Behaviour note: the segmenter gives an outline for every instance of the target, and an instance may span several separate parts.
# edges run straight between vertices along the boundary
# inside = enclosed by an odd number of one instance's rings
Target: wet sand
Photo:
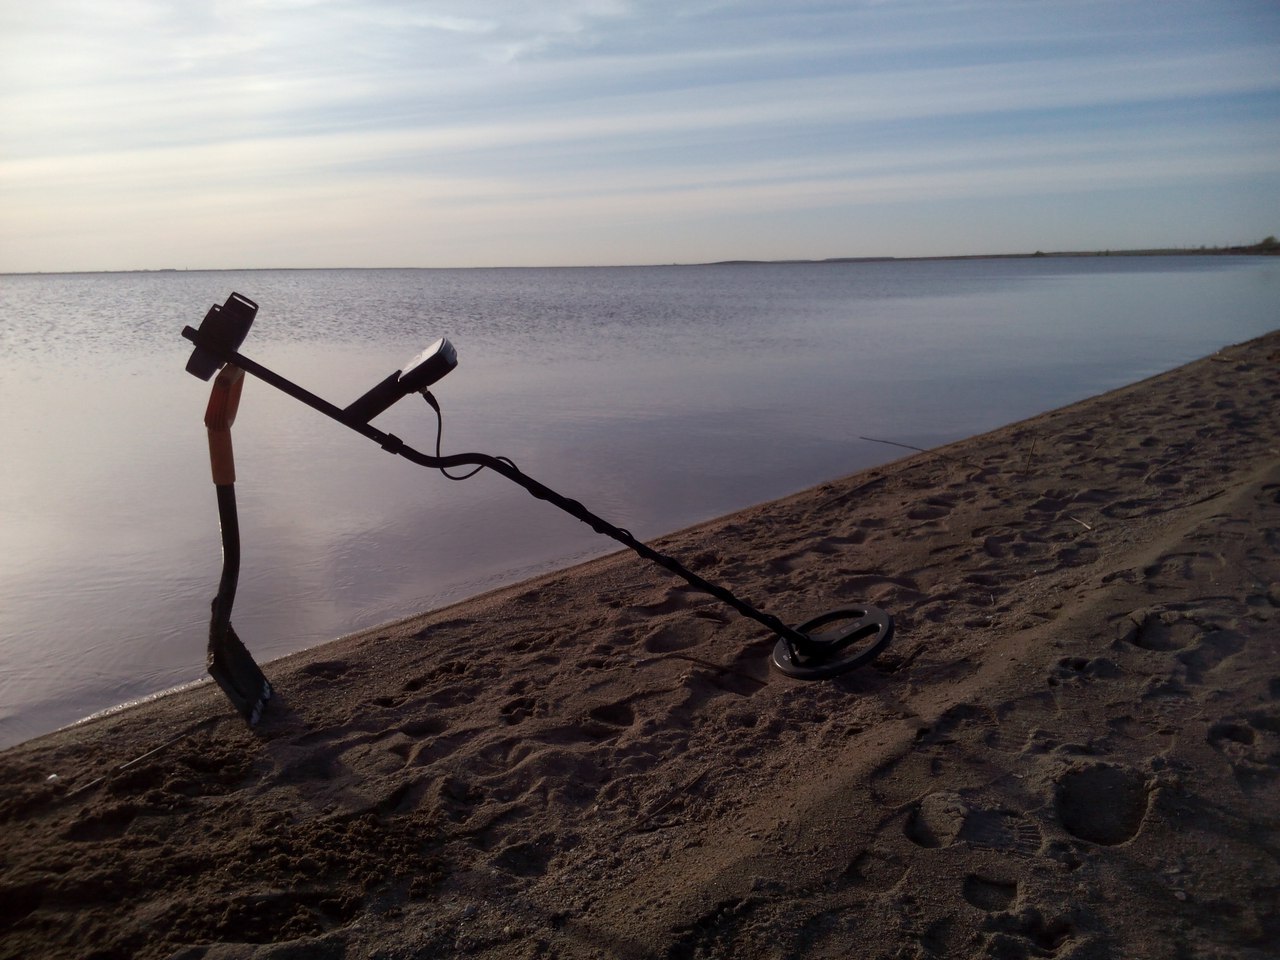
[[[249,731],[208,684],[0,752],[0,956],[73,958],[806,957],[1275,958],[1280,918],[1280,331],[1122,390],[676,533],[654,544],[793,625],[829,608],[869,600],[895,615],[896,638],[871,666],[829,682],[797,682],[768,668],[774,637],[629,552],[614,555],[281,660],[266,668],[281,694],[260,729]]]

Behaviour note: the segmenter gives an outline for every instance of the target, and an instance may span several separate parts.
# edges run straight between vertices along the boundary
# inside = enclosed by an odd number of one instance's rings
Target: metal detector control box
[[[366,424],[409,393],[422,392],[457,366],[457,352],[448,339],[441,338],[408,362],[402,370],[398,370],[372,388],[344,409],[343,413],[351,422]]]
[[[405,395],[411,392],[419,392],[433,384],[457,366],[456,350],[447,338],[441,338],[411,360],[399,375],[399,383]]]

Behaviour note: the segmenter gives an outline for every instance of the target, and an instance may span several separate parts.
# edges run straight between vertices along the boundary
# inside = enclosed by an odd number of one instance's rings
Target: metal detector
[[[272,688],[229,625],[239,565],[239,538],[236,520],[230,430],[245,372],[377,443],[382,449],[422,466],[443,471],[461,466],[492,470],[526,489],[533,497],[550,503],[758,623],[778,637],[771,660],[774,667],[789,677],[814,680],[838,676],[871,662],[888,644],[893,632],[892,618],[885,611],[865,603],[829,610],[793,628],[687,569],[678,561],[649,547],[630,533],[598,517],[583,506],[523,474],[509,459],[484,454],[426,455],[395,436],[372,427],[368,422],[409,393],[421,393],[438,412],[439,408],[428,388],[457,365],[457,354],[449,340],[440,339],[346,407],[340,408],[237,352],[253,321],[258,305],[234,292],[222,306],[212,307],[197,330],[187,325],[181,335],[195,345],[186,370],[204,381],[218,374],[206,419],[222,529],[224,568],[210,626],[209,670],[239,711],[252,724],[257,722]]]

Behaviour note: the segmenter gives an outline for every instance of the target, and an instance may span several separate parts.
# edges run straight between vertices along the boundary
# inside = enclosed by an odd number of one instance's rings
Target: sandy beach
[[[620,553],[274,662],[265,668],[280,693],[262,725],[251,732],[209,683],[0,752],[0,956],[32,958],[737,958],[842,957],[1265,958],[1280,954],[1280,331],[1112,393],[672,534],[654,544],[790,624],[862,599],[894,614],[895,642],[870,666],[829,682],[792,681],[769,668],[773,636],[631,553]]]

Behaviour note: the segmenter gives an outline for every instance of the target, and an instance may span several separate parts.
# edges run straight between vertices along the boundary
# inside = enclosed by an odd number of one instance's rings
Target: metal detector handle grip
[[[235,484],[235,473],[231,429],[235,419],[244,382],[244,370],[228,363],[219,373],[214,381],[204,420],[207,430],[213,483],[219,486]]]

